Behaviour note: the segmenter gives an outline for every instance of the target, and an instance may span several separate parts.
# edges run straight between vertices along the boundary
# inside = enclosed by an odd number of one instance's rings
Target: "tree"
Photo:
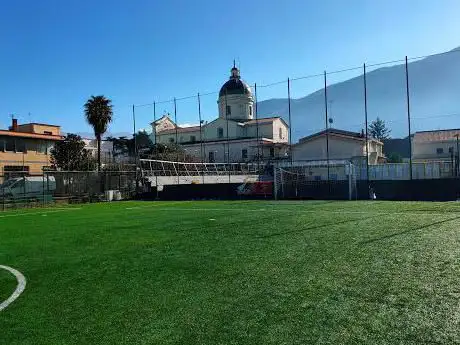
[[[108,99],[101,95],[99,96],[93,96],[86,102],[84,106],[85,112],[85,116],[87,121],[93,128],[94,132],[97,142],[97,151],[98,171],[101,167],[101,143],[102,135],[107,131],[109,123],[112,121],[113,114],[111,100]]]
[[[390,137],[391,130],[386,127],[385,121],[377,117],[377,119],[373,121],[372,122],[369,126],[369,128],[368,128],[370,136],[381,141],[387,139],[391,138]]]
[[[141,154],[141,158],[144,158],[158,160],[174,161],[187,162],[192,162],[197,161],[195,157],[187,153],[187,151],[183,149],[183,147],[174,143],[170,144],[164,144],[158,143],[152,146],[148,150],[144,150]]]
[[[112,137],[108,137],[105,139],[113,143],[114,156],[124,156],[135,157],[135,142],[134,137],[129,139],[124,136],[117,138]],[[147,132],[143,131],[139,131],[136,135],[136,142],[138,151],[143,151],[141,152],[147,151],[153,148],[153,144]]]
[[[95,163],[90,154],[85,148],[85,144],[80,136],[73,134],[68,134],[64,140],[56,142],[51,151],[51,161],[53,166],[65,171],[75,171],[94,170],[95,166]]]
[[[398,153],[389,153],[387,157],[387,162],[390,163],[402,163],[403,161],[402,156]]]
[[[136,142],[138,150],[141,149],[148,149],[153,147],[153,144],[150,137],[146,131],[139,131],[136,135]]]

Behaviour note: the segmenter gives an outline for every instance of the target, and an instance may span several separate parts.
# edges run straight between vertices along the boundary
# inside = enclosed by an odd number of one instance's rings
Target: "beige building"
[[[158,143],[169,144],[177,143],[183,146],[188,155],[194,156],[197,160],[201,160],[201,153],[204,162],[250,162],[258,158],[266,160],[286,158],[289,139],[288,134],[288,126],[282,118],[277,117],[254,119],[253,102],[252,92],[247,84],[241,80],[239,70],[233,66],[230,78],[222,87],[219,93],[218,104],[219,117],[211,122],[192,127],[179,127],[166,115],[152,123],[153,140]]]
[[[298,143],[292,146],[292,157],[293,161],[326,161],[328,156],[327,151],[329,151],[329,160],[347,160],[357,162],[366,160],[366,138],[360,133],[334,129],[328,129],[314,134],[304,138],[300,139]],[[383,154],[383,143],[374,139],[368,139],[368,144],[369,164],[377,164],[383,162],[385,158]]]
[[[455,161],[458,151],[457,141],[460,136],[460,129],[451,129],[447,130],[441,130],[417,132],[414,135],[412,139],[412,156],[413,162],[431,162],[435,161],[444,162],[448,162]]]
[[[0,175],[11,176],[18,172],[25,172],[29,174],[42,174],[43,168],[51,166],[50,155],[50,151],[55,142],[63,139],[59,126],[36,123],[31,123],[19,125],[16,119],[13,118],[11,127],[7,130],[0,130]]]

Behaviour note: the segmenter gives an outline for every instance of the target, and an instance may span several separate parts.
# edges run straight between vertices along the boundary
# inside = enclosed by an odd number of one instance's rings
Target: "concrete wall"
[[[251,95],[226,95],[228,96],[219,97],[218,103],[219,115],[220,119],[226,119],[226,117],[231,120],[240,120],[245,121],[253,119],[254,110],[252,108],[252,114],[250,108],[253,107],[253,99]],[[231,107],[231,115],[226,115],[225,108],[226,105]]]
[[[17,131],[18,132],[34,133],[39,134],[45,134],[45,132],[51,133],[51,135],[60,135],[60,127],[54,126],[50,126],[42,124],[24,124],[18,126]]]
[[[227,163],[227,150],[229,150],[230,154],[229,162],[243,162],[254,161],[257,157],[258,153],[266,159],[270,158],[270,146],[260,144],[258,151],[256,139],[246,139],[244,140],[238,140],[226,142],[227,141],[208,143],[203,143],[203,154],[204,162],[209,162],[210,152],[213,152],[214,158],[214,162],[219,163]],[[188,155],[195,157],[197,161],[200,161],[201,147],[200,143],[190,145],[184,145],[184,149]],[[271,158],[280,158],[285,156],[286,147],[279,148],[275,146],[274,153],[274,157]],[[243,158],[242,151],[247,149],[247,159]]]
[[[366,152],[365,141],[329,136],[329,160],[349,160],[355,157],[366,157]],[[327,160],[327,151],[326,136],[320,136],[316,138],[302,143],[300,143],[292,146],[292,152],[293,160]],[[383,156],[381,144],[374,141],[369,141],[369,150],[370,164],[377,164],[379,158]]]
[[[450,148],[454,153],[455,157],[457,150],[456,139],[447,141],[423,142],[412,141],[413,160],[418,161],[448,160],[449,162],[451,159],[451,154],[449,151]],[[437,148],[443,149],[443,153],[437,153]]]
[[[47,167],[51,165],[50,154],[41,153],[34,151],[27,151],[27,153],[17,152],[4,152],[0,151],[0,175],[4,175],[5,166],[29,167],[29,174],[41,174],[43,167]]]

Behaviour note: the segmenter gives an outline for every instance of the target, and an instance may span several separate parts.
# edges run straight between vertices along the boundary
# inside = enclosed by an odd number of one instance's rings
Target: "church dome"
[[[227,95],[252,95],[250,88],[245,82],[241,80],[239,71],[235,66],[231,70],[231,74],[230,78],[221,88],[219,93],[219,97]]]

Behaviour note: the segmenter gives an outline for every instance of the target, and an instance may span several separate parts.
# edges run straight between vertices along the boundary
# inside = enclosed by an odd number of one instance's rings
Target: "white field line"
[[[4,302],[0,303],[0,311],[1,311],[6,308],[19,297],[24,290],[26,286],[26,279],[22,273],[10,267],[6,266],[0,265],[0,269],[4,269],[8,271],[13,274],[16,278],[18,283],[16,288],[12,295],[6,300]]]
[[[44,210],[43,210],[39,212],[16,213],[12,214],[0,215],[0,218],[13,217],[25,216],[34,215],[42,215],[46,214],[62,212],[69,211],[81,210],[82,208],[77,207],[71,207],[73,208],[68,208],[52,209],[48,210],[50,211]]]
[[[297,213],[310,213],[343,214],[347,214],[380,215],[384,216],[387,215],[415,215],[419,216],[448,215],[452,213],[447,212],[434,212],[418,211],[396,212],[382,212],[370,210],[368,211],[343,211],[321,210],[317,210],[283,209],[275,209],[267,208],[251,209],[243,208],[243,210],[236,208],[181,208],[173,207],[171,208],[157,208],[154,210],[161,211],[214,211],[227,211],[242,212],[240,211],[249,212],[274,212]]]

